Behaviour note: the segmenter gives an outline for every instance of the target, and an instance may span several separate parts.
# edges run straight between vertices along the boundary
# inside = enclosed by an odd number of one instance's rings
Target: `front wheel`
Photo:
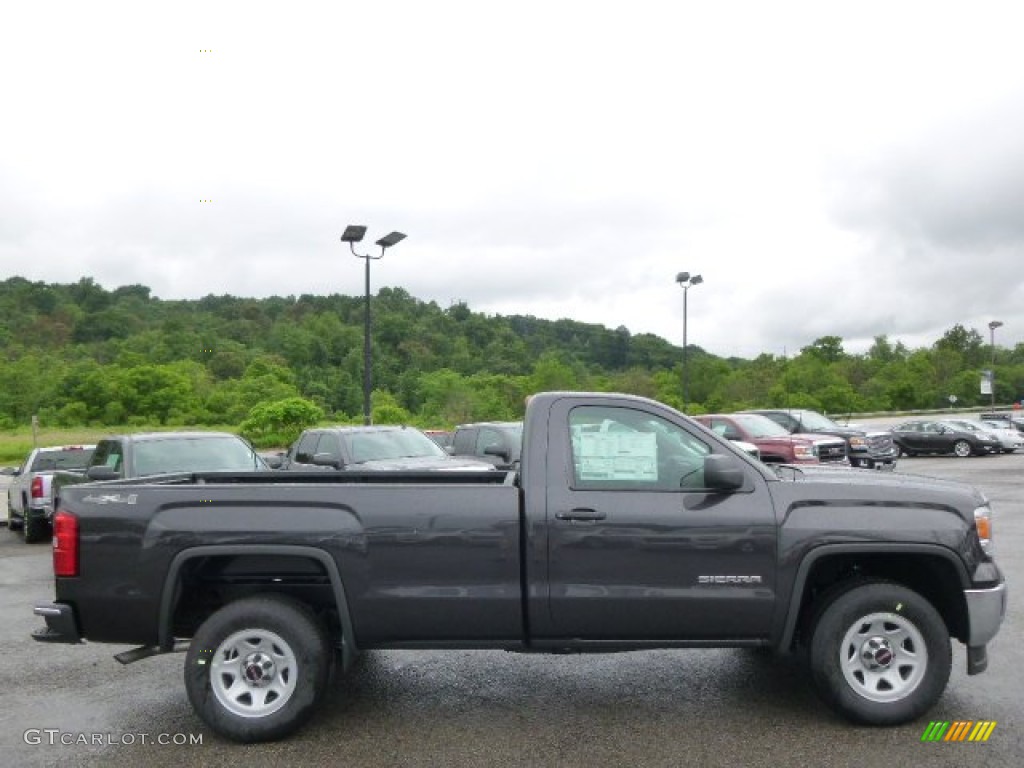
[[[325,629],[305,605],[280,596],[262,596],[242,599],[228,604],[209,617],[195,634],[186,655],[184,679],[189,701],[202,720],[219,734],[235,741],[249,743],[279,739],[291,733],[304,723],[321,699],[328,680],[332,652]]]
[[[948,629],[935,608],[919,594],[902,586],[885,582],[868,582],[842,593],[823,608],[813,629],[810,650],[810,667],[815,686],[823,699],[852,721],[874,725],[895,725],[914,720],[932,707],[941,695],[949,679],[952,657]]]
[[[964,458],[971,456],[973,451],[969,442],[965,440],[957,440],[953,446],[953,452],[957,457]]]

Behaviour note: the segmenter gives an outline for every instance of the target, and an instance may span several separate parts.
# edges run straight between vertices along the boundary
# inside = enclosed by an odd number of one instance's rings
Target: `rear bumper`
[[[82,639],[78,629],[72,606],[62,603],[36,603],[32,613],[45,619],[46,626],[33,632],[31,638],[40,642],[73,644],[80,643]]]

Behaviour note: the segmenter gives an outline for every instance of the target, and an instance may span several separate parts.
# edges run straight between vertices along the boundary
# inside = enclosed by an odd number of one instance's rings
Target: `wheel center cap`
[[[875,636],[871,638],[864,643],[861,650],[861,657],[864,665],[870,669],[875,670],[886,668],[890,666],[895,657],[894,651],[890,643],[884,638]]]
[[[275,666],[273,661],[267,654],[260,652],[255,652],[246,657],[242,665],[242,671],[247,682],[251,685],[257,687],[269,685],[275,676]]]

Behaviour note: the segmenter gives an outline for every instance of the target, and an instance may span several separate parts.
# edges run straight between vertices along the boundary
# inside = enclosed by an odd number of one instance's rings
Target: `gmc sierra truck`
[[[623,394],[544,393],[527,402],[519,471],[435,472],[186,473],[146,481],[116,480],[67,487],[55,515],[54,560],[56,598],[33,609],[47,623],[32,636],[47,643],[103,642],[138,645],[116,657],[123,663],[184,649],[184,686],[198,716],[218,733],[242,743],[281,738],[303,724],[320,700],[335,662],[344,670],[362,649],[501,649],[520,652],[606,652],[655,648],[742,647],[806,651],[811,677],[823,698],[853,721],[888,726],[918,718],[934,704],[949,682],[952,637],[965,645],[968,674],[981,673],[1006,609],[1005,579],[992,557],[992,511],[983,493],[959,483],[825,466],[766,466],[688,417],[656,402]]]

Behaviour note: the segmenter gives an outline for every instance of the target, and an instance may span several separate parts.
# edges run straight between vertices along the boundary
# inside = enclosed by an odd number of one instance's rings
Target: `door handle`
[[[606,513],[588,508],[576,508],[568,511],[557,512],[555,516],[558,520],[579,521],[594,521],[606,519]]]

